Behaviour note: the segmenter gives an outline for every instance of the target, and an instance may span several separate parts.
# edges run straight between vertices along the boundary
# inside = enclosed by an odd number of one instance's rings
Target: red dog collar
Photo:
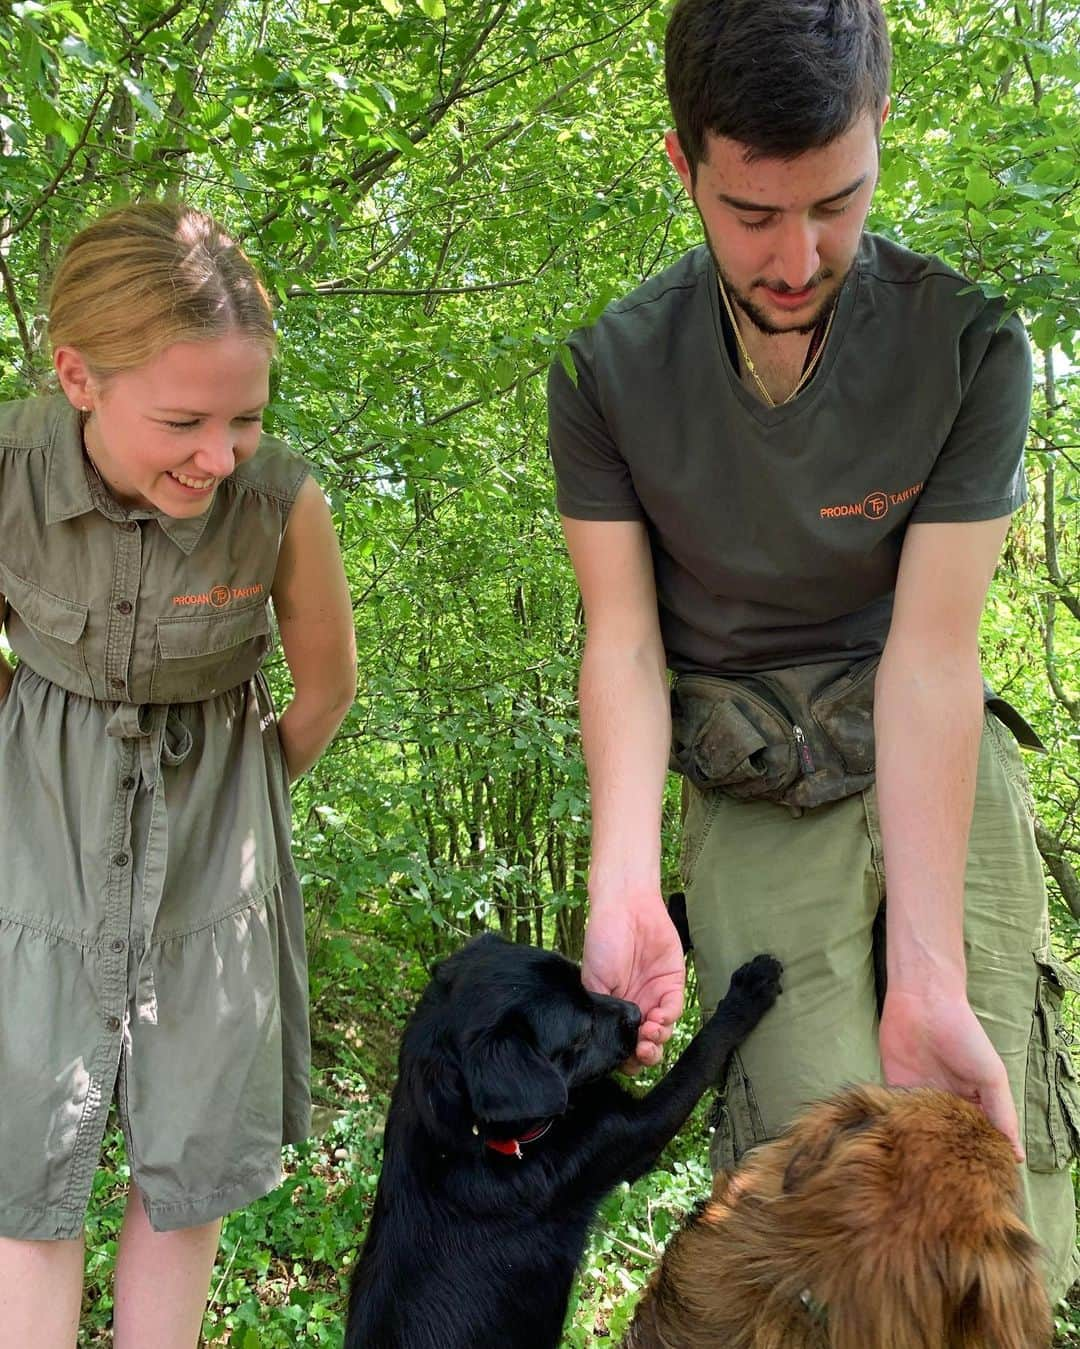
[[[553,1120],[548,1120],[516,1138],[506,1140],[484,1139],[486,1147],[503,1155],[514,1156],[520,1160],[524,1157],[520,1145],[534,1141],[547,1133],[551,1127]]]

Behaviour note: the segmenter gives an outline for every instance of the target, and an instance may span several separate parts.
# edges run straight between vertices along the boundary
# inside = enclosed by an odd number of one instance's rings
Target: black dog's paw
[[[769,954],[760,954],[738,968],[732,976],[728,996],[736,995],[760,1016],[773,1005],[782,990],[781,981],[783,966],[779,960]]]

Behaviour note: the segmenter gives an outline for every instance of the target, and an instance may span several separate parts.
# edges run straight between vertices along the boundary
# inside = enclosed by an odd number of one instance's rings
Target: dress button
[[[128,864],[129,858],[126,853],[120,852],[114,856],[113,860],[115,865],[119,867],[124,867]]]
[[[115,939],[111,944],[111,948],[114,952],[119,953],[123,952],[126,948],[127,944],[124,939]]]
[[[136,531],[138,527],[137,522],[133,521],[127,521],[122,524],[122,528],[127,532],[132,532]]]
[[[133,609],[133,606],[131,602],[126,600],[121,600],[115,606],[117,611],[123,615],[127,615],[131,613]]]
[[[112,677],[109,681],[111,687],[121,689],[124,687],[124,680],[119,677]]]
[[[107,1030],[111,1032],[115,1032],[119,1030],[121,1026],[120,1019],[115,1016],[107,1016],[104,1023]]]
[[[121,780],[120,785],[123,790],[128,791],[132,790],[136,786],[136,781],[135,777],[131,775],[127,775]]]

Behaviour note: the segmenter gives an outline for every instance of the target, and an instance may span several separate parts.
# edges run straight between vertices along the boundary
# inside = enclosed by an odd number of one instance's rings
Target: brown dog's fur
[[[979,1111],[958,1098],[939,1091],[857,1087],[807,1110],[783,1137],[754,1151],[736,1172],[717,1176],[712,1196],[672,1241],[640,1304],[623,1349],[1042,1349],[1051,1343],[1052,1320],[1039,1266],[1039,1247],[1019,1217],[1020,1185],[1010,1145]]]

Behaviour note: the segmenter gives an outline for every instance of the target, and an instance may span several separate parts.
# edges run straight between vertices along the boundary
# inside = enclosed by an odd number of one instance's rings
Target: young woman
[[[280,1144],[305,1137],[309,1117],[306,977],[301,896],[289,849],[289,783],[314,763],[343,719],[355,693],[355,647],[349,596],[328,506],[301,459],[260,430],[275,339],[268,298],[245,255],[209,217],[181,205],[149,203],[119,208],[89,226],[70,243],[54,279],[48,323],[61,394],[0,405],[0,616],[19,665],[0,665],[0,1341],[43,1349],[69,1349],[76,1339],[82,1284],[84,1217],[108,1112],[116,1104],[133,1178],[116,1264],[115,1349],[190,1349],[197,1343],[223,1214],[271,1190],[280,1180]],[[278,723],[260,665],[270,645],[271,601],[295,692]]]

